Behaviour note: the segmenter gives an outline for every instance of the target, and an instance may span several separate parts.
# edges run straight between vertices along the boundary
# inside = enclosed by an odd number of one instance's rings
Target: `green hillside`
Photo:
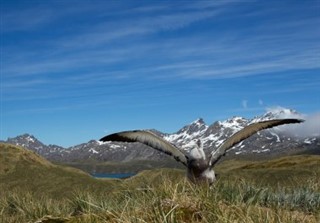
[[[72,223],[81,222],[182,222],[265,222],[289,223],[294,222],[320,222],[320,156],[293,156],[256,162],[235,160],[227,160],[217,166],[217,171],[219,178],[212,188],[202,185],[196,186],[188,182],[185,177],[185,170],[166,168],[142,171],[135,176],[124,180],[104,180],[94,179],[82,171],[69,167],[54,165],[34,153],[19,147],[4,144],[0,144],[0,222],[6,223],[23,222],[35,222],[39,223],[58,222]]]
[[[74,168],[55,165],[46,160],[30,150],[8,144],[0,144],[0,195],[9,191],[25,191],[40,195],[49,195],[56,198],[70,196],[76,190],[85,190],[88,188],[93,187],[97,190],[106,190],[113,187],[116,180],[110,180],[98,181],[96,180],[86,173],[80,170]]]

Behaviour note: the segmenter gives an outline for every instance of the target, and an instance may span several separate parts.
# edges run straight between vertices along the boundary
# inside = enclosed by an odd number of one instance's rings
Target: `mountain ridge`
[[[7,142],[16,145],[22,146],[34,151],[44,157],[52,161],[63,162],[94,161],[102,162],[109,161],[124,162],[134,160],[159,160],[169,158],[164,154],[139,143],[107,142],[103,143],[96,140],[91,140],[85,143],[65,148],[55,145],[45,145],[32,135],[28,134],[24,134],[13,138],[8,138]],[[179,147],[187,154],[192,147],[194,139],[201,139],[204,145],[205,153],[208,155],[225,141],[229,137],[249,124],[256,122],[274,119],[285,118],[305,118],[301,114],[291,109],[277,109],[274,111],[269,111],[260,116],[257,116],[252,119],[247,119],[242,117],[236,116],[223,121],[217,121],[208,126],[203,119],[199,118],[189,124],[184,126],[176,132],[171,134],[161,132],[155,129],[150,130]],[[307,150],[311,150],[320,151],[320,133],[315,133],[309,137],[300,137],[297,134],[293,133],[297,127],[292,127],[289,124],[287,128],[282,126],[271,129],[261,131],[235,146],[230,150],[229,154],[234,155],[285,154],[298,153]]]

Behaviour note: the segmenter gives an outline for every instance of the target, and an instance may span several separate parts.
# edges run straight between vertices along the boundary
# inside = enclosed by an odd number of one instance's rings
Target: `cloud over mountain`
[[[283,126],[276,128],[287,134],[303,138],[305,137],[314,136],[320,136],[320,113],[311,114],[307,115],[298,113],[289,109],[281,107],[282,106],[279,106],[275,107],[267,108],[267,111],[273,113],[278,114],[278,118],[296,118],[305,120],[305,122],[298,125],[291,125]]]

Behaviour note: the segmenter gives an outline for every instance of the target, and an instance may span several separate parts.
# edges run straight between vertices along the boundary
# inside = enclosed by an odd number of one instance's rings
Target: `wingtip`
[[[99,141],[104,142],[109,141],[113,141],[112,138],[116,133],[108,135],[107,135],[103,137],[100,139],[99,140]]]
[[[103,137],[98,141],[107,142],[105,141],[113,142],[111,141],[124,142],[136,142],[136,140],[131,138],[126,135],[129,134],[133,132],[137,132],[140,130],[135,130],[131,131],[126,131],[114,133]]]
[[[286,119],[278,119],[281,123],[281,121],[285,122],[282,124],[289,124],[302,123],[306,121],[303,119],[292,118],[288,118]]]
[[[104,139],[107,137],[103,137],[97,141],[103,142],[108,141]]]
[[[303,119],[290,119],[292,123],[302,123],[306,121]]]

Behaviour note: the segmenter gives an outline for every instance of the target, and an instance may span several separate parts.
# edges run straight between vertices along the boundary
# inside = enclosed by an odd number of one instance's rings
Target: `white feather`
[[[202,146],[198,146],[197,142],[195,141],[193,141],[193,148],[190,150],[190,154],[189,154],[191,158],[196,159],[204,159],[205,161],[206,157],[206,156],[203,149],[202,144],[200,145]]]

